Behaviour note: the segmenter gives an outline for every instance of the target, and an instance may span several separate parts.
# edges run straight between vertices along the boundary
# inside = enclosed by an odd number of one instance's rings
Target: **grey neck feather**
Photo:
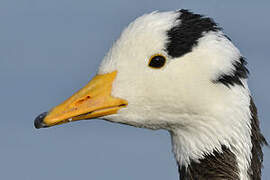
[[[239,180],[239,176],[237,164],[235,155],[225,146],[222,146],[222,152],[218,152],[216,151],[212,154],[205,155],[203,159],[199,159],[199,161],[191,161],[188,167],[182,166],[178,164],[180,176],[180,180]],[[252,117],[251,122],[252,131],[251,129],[252,150],[252,154],[251,161],[248,173],[250,180],[261,180],[261,171],[263,159],[262,145],[268,145],[260,130],[259,125],[259,121],[257,115],[257,109],[251,97],[250,104],[250,109]]]
[[[222,150],[223,152],[221,153],[214,151],[214,153],[210,155],[205,155],[205,159],[200,159],[199,162],[192,161],[188,167],[181,167],[179,164],[179,168],[180,178],[182,180],[233,180],[239,180],[237,164],[235,156],[229,149],[224,146],[222,146]]]

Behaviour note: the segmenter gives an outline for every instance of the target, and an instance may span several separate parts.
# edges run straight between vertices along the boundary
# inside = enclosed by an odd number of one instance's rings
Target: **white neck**
[[[227,115],[222,117],[214,117],[194,115],[187,115],[188,119],[196,120],[196,124],[180,127],[171,131],[173,150],[175,157],[178,162],[180,167],[188,167],[191,162],[199,162],[200,159],[204,159],[206,155],[212,155],[214,151],[222,154],[222,146],[226,146],[235,156],[240,180],[249,180],[248,169],[249,169],[252,155],[251,151],[252,147],[251,136],[251,115],[249,107],[250,101],[249,92],[241,87],[236,87],[237,89],[241,88],[242,95],[239,93],[239,99],[227,109],[223,111],[227,111]]]

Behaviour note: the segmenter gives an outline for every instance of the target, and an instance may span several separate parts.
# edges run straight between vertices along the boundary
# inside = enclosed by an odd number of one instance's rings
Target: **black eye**
[[[164,56],[160,55],[155,55],[151,57],[149,62],[149,66],[153,68],[159,68],[163,67],[166,61],[166,58]]]

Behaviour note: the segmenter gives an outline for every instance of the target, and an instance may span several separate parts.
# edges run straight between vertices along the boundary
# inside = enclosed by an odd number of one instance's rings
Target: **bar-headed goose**
[[[178,164],[181,180],[259,180],[261,176],[261,170],[263,158],[262,147],[266,142],[260,131],[257,112],[247,85],[248,71],[246,67],[246,62],[238,50],[212,19],[201,15],[192,13],[186,10],[166,12],[155,12],[139,17],[126,28],[102,61],[97,74],[87,85],[61,104],[49,111],[38,116],[35,121],[35,128],[43,128],[78,120],[98,118],[143,128],[168,130],[171,135],[173,151]]]

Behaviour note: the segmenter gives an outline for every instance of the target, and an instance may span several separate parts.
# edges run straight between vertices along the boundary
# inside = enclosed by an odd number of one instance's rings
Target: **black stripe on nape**
[[[180,10],[179,12],[180,16],[176,19],[179,20],[179,24],[170,29],[167,33],[168,38],[168,42],[166,45],[166,50],[169,56],[173,57],[174,58],[182,56],[187,53],[191,52],[193,47],[197,45],[198,41],[198,39],[202,37],[204,32],[205,33],[211,31],[218,31],[222,29],[223,28],[218,27],[217,25],[212,19],[199,14],[195,14],[187,10]]]
[[[233,63],[234,69],[233,71],[227,74],[222,74],[213,82],[216,83],[221,83],[228,87],[236,85],[239,85],[244,86],[241,80],[242,79],[247,79],[248,77],[249,72],[247,68],[246,67],[247,63],[243,57],[240,57],[239,61],[236,61]]]
[[[263,167],[262,162],[263,164],[263,155],[262,146],[267,145],[269,145],[261,132],[260,127],[260,125],[257,113],[257,109],[251,96],[250,98],[250,102],[251,122],[251,136],[252,148],[251,153],[252,151],[252,156],[250,166],[248,170],[248,173],[251,179],[254,180],[261,180],[261,168]]]

